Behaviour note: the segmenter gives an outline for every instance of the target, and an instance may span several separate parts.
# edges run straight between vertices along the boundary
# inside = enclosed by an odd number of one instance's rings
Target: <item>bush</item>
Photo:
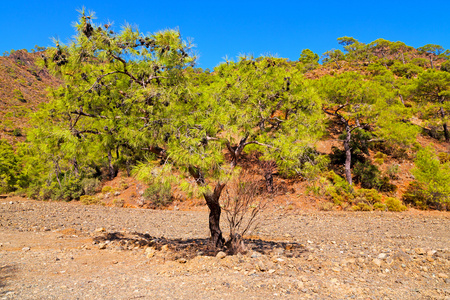
[[[355,191],[355,197],[354,202],[356,202],[359,200],[361,200],[369,203],[370,204],[380,203],[381,201],[381,195],[374,189],[360,189]]]
[[[109,193],[113,191],[113,188],[110,186],[104,186],[101,191],[103,194]]]
[[[415,194],[420,197],[424,197],[426,206],[432,205],[439,209],[448,209],[450,201],[450,162],[441,163],[431,147],[427,147],[418,152],[415,162],[416,166],[412,171],[417,181],[423,189],[425,195],[421,195],[416,192]],[[414,199],[413,202],[419,202]]]
[[[15,153],[11,145],[5,140],[0,140],[0,193],[7,193],[12,192],[28,184],[28,180],[27,176],[23,173],[23,169],[20,162],[20,158]]]
[[[425,185],[416,181],[412,181],[409,185],[407,189],[403,195],[402,199],[404,203],[411,205],[419,209],[425,210],[428,209],[436,209],[447,210],[449,205],[445,205],[439,202],[434,201],[432,197],[427,193]]]
[[[80,202],[86,205],[89,205],[96,204],[100,203],[100,201],[97,197],[89,195],[84,195],[80,197]]]
[[[396,191],[396,186],[389,182],[389,177],[385,176],[382,176],[380,170],[369,162],[362,163],[358,161],[355,165],[353,173],[355,182],[360,183],[362,188],[369,189],[375,189],[379,191],[386,192]]]
[[[98,191],[100,184],[100,180],[97,178],[83,178],[81,181],[81,186],[83,190],[84,195],[92,195]]]
[[[375,210],[382,211],[386,211],[387,209],[387,208],[386,204],[380,203],[376,203],[373,205],[373,209]]]
[[[356,211],[372,211],[372,207],[369,205],[365,203],[361,202],[359,203],[358,204],[351,207],[351,210]]]
[[[166,182],[162,183],[158,183],[154,182],[155,183],[150,184],[148,188],[145,190],[143,195],[145,199],[149,200],[152,204],[158,207],[165,206],[171,203],[173,200],[171,191],[171,187],[170,183]]]
[[[385,204],[388,210],[390,211],[394,211],[398,212],[407,210],[407,207],[398,199],[392,197],[388,197],[385,202]]]

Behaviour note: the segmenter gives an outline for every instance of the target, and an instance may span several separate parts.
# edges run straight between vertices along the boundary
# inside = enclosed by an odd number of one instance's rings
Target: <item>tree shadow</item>
[[[7,285],[7,281],[14,277],[17,270],[18,269],[14,266],[10,265],[3,265],[5,266],[0,266],[0,296],[5,295],[9,292],[11,291],[4,289]]]
[[[217,248],[211,243],[209,238],[205,239],[200,238],[186,239],[171,239],[163,237],[154,237],[150,235],[136,232],[131,233],[113,232],[108,232],[94,238],[94,243],[107,243],[108,247],[119,247],[124,250],[130,250],[151,247],[158,251],[162,251],[166,253],[168,259],[175,260],[179,258],[191,259],[197,256],[214,256],[220,251],[225,251],[227,254],[232,255],[231,251],[225,248]],[[274,241],[270,241],[259,239],[244,239],[244,243],[248,252],[257,252],[264,255],[278,254],[287,257],[300,257],[303,253],[307,251],[304,246],[298,243],[291,243]]]

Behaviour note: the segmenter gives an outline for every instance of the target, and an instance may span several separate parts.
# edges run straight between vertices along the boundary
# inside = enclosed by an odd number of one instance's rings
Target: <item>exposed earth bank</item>
[[[206,246],[208,235],[207,211],[167,211],[95,206],[85,206],[78,203],[40,202],[17,198],[0,199],[0,299],[271,299],[275,298],[290,299],[450,299],[450,212],[424,212],[413,210],[401,213],[375,212],[364,213],[287,210],[274,210],[267,212],[259,229],[253,232],[247,241],[249,252],[233,256],[209,251]],[[221,228],[226,232],[226,223]]]

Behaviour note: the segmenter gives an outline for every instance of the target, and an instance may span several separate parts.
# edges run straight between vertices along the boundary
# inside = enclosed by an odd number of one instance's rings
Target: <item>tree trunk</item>
[[[74,174],[76,174],[74,175],[78,177],[79,173],[79,168],[78,163],[76,157],[74,157],[73,160]]]
[[[445,141],[448,142],[450,141],[450,138],[448,128],[444,120],[443,126],[444,134],[445,137]],[[440,107],[440,111],[441,117],[443,120],[445,119],[445,113],[443,107]]]
[[[109,149],[108,152],[108,162],[109,174],[110,180],[113,180],[115,176],[115,172],[114,167],[112,163],[112,156],[111,149]]]
[[[346,132],[347,130],[346,136],[344,142],[344,148],[346,156],[345,165],[345,173],[347,181],[351,187],[352,183],[351,166],[351,147],[350,149],[351,132],[350,127],[347,123],[346,128]]]
[[[431,54],[429,57],[431,66],[431,69],[434,69],[433,62]]]
[[[211,236],[211,242],[215,247],[220,248],[224,245],[225,240],[223,237],[222,232],[220,228],[220,221],[221,209],[219,200],[222,191],[226,184],[217,184],[213,192],[205,193],[204,196],[208,207],[210,211],[209,216],[209,225]]]

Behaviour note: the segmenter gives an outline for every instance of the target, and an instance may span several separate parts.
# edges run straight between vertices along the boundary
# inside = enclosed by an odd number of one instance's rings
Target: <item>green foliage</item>
[[[391,211],[399,212],[407,210],[407,208],[405,205],[404,206],[400,200],[392,197],[388,197],[385,201],[385,204],[388,210]]]
[[[25,186],[28,182],[28,177],[22,171],[21,161],[19,156],[17,156],[12,147],[6,140],[1,139],[0,142],[0,193],[8,193],[16,190],[20,188]]]
[[[172,188],[169,182],[160,183],[154,182],[155,183],[150,184],[146,190],[145,190],[143,195],[145,199],[150,201],[154,206],[158,207],[165,206],[171,203],[173,199],[171,190]]]
[[[440,207],[439,203],[435,203],[426,190],[426,185],[418,182],[419,181],[414,181],[409,184],[407,189],[403,195],[402,199],[404,203],[408,204],[420,209],[436,208]]]
[[[439,208],[446,208],[450,202],[450,162],[441,163],[434,152],[432,148],[427,147],[418,152],[415,162],[415,167],[412,171],[417,181],[424,189],[426,200],[414,200],[411,202],[426,202],[422,205],[428,205],[433,204]],[[409,197],[414,199],[414,190],[412,190]],[[423,195],[418,194],[420,199]]]
[[[21,102],[26,102],[26,100],[23,94],[20,90],[16,89],[14,89],[13,92],[14,97]]]
[[[98,204],[102,202],[97,198],[97,197],[89,195],[84,195],[80,197],[80,201],[82,204],[89,205]]]

